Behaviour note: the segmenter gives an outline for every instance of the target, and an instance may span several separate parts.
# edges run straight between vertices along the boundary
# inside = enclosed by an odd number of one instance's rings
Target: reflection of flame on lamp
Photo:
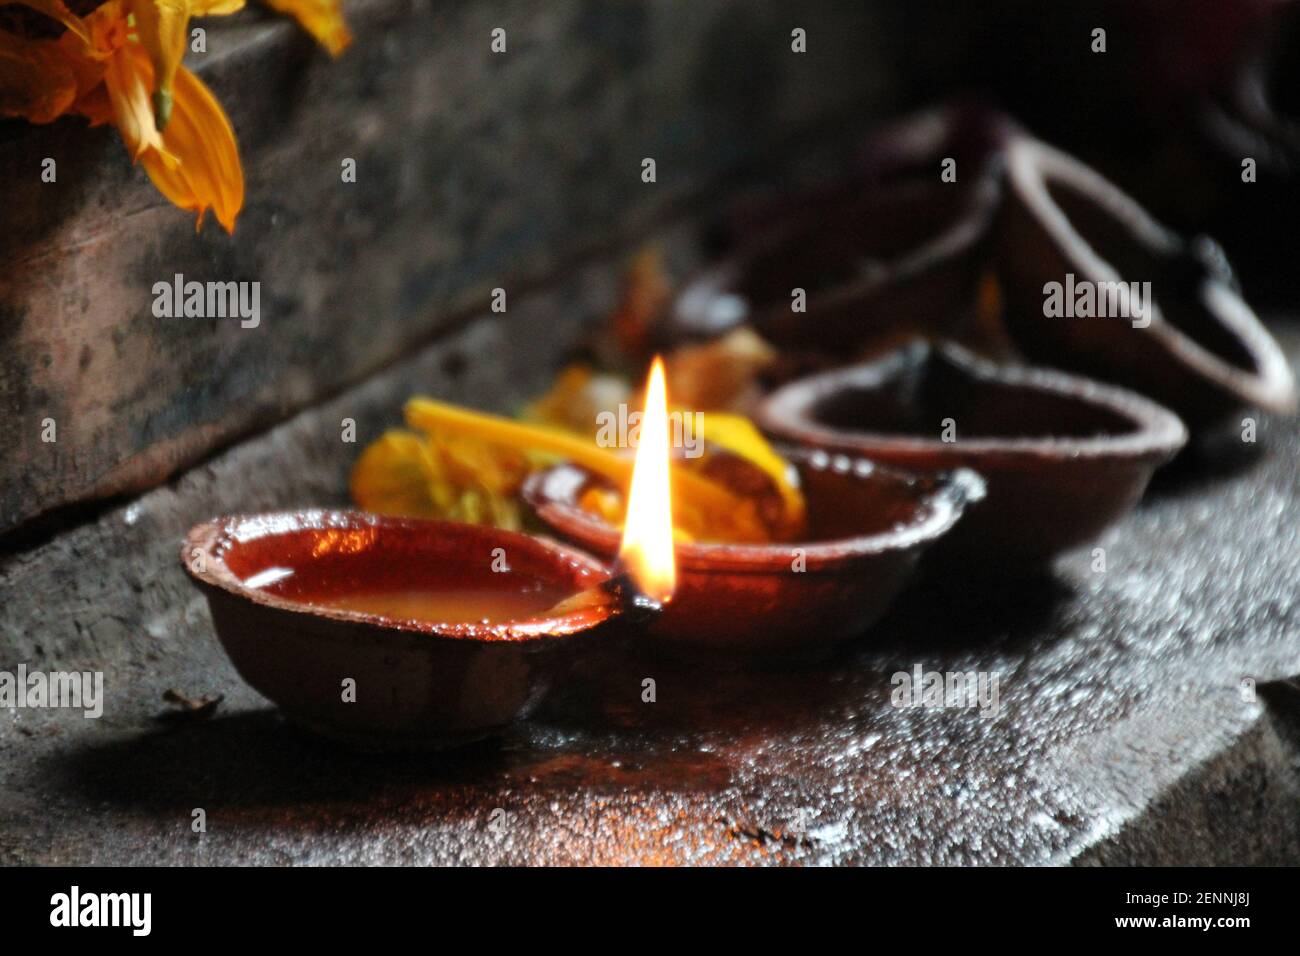
[[[661,359],[656,357],[650,371],[632,479],[627,504],[625,524],[617,562],[631,578],[637,590],[650,599],[663,604],[672,599],[676,581],[671,513],[670,470],[670,445],[664,367]]]

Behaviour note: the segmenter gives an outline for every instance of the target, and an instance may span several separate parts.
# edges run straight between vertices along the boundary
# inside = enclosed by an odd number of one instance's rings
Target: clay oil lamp
[[[573,661],[634,608],[642,616],[649,606],[629,582],[582,553],[534,537],[477,525],[339,511],[307,511],[222,518],[196,526],[187,537],[181,557],[207,598],[219,639],[239,673],[299,725],[370,749],[449,746],[486,736],[529,712]]]
[[[660,540],[660,546],[674,549],[676,574],[670,601],[646,627],[647,638],[685,650],[721,651],[728,660],[756,656],[815,657],[866,631],[881,615],[908,580],[922,552],[956,525],[967,503],[982,495],[982,482],[970,472],[920,478],[896,473],[861,459],[795,452],[790,460],[798,468],[808,517],[806,539],[795,543],[715,543]],[[629,518],[622,538],[618,529],[580,506],[586,492],[606,480],[577,464],[563,464],[531,476],[522,493],[544,523],[565,539],[601,557],[614,557],[638,516],[652,515],[653,527],[664,529],[668,511],[657,514],[639,505],[636,477],[629,494]],[[664,402],[662,386],[651,383],[637,466],[650,437],[663,433],[660,481],[668,481],[666,429],[655,429],[651,409]],[[668,496],[655,492],[655,500],[666,510]]]
[[[968,467],[986,479],[988,493],[937,550],[936,558],[970,559],[965,566],[997,573],[1031,571],[1065,550],[1089,541],[1130,510],[1140,498],[1154,470],[1173,456],[1186,442],[1186,429],[1175,415],[1137,394],[1055,371],[995,365],[955,345],[938,346],[919,341],[871,362],[797,380],[771,393],[755,412],[757,423],[770,435],[832,454],[859,456],[917,473],[938,473]]]
[[[1086,165],[1040,142],[1020,136],[1007,145],[1008,198],[1000,233],[1007,329],[1027,358],[1132,388],[1175,410],[1194,429],[1212,424],[1247,406],[1283,413],[1295,410],[1295,380],[1279,347],[1238,292],[1222,256],[1208,239],[1189,243],[1156,222],[1137,203]],[[1129,309],[1115,309],[1109,290],[1137,290]],[[1048,290],[1060,291],[1062,314],[1048,314]]]
[[[936,325],[947,329],[971,317],[987,257],[987,241],[998,201],[997,123],[983,113],[950,108],[894,125],[869,143],[858,171],[851,180],[791,197],[739,217],[737,252],[700,273],[681,290],[665,320],[665,341],[712,339],[745,322],[778,348],[842,354],[869,343]],[[942,181],[943,159],[955,158],[956,182]],[[794,289],[804,290],[804,311],[792,309]]]

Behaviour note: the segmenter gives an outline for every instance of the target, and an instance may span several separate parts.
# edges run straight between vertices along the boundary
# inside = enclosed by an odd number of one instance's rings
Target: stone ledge
[[[540,387],[583,328],[613,302],[619,264],[595,263],[559,287],[522,298],[505,317],[482,317],[375,378],[95,520],[0,563],[0,668],[94,668],[106,671],[106,715],[96,722],[65,711],[0,711],[0,863],[856,863],[1273,862],[1297,858],[1294,818],[1296,723],[1239,697],[1238,682],[1252,675],[1265,695],[1295,668],[1300,566],[1293,527],[1257,516],[1297,514],[1300,424],[1261,418],[1259,457],[1164,476],[1146,502],[1106,537],[1110,571],[1093,576],[1086,555],[1062,560],[1053,577],[1005,595],[913,593],[859,646],[830,664],[782,674],[694,674],[651,656],[608,664],[495,744],[435,759],[381,759],[348,754],[296,734],[235,674],[217,644],[204,606],[177,562],[176,545],[187,526],[220,511],[339,502],[355,449],[340,448],[339,420],[354,416],[363,442],[394,421],[402,398],[415,389],[504,410]],[[962,711],[912,712],[891,708],[889,674],[914,666],[1002,674],[1002,712],[990,721]],[[169,729],[152,721],[166,688],[227,697],[212,721]],[[659,237],[683,273],[698,255],[693,232],[685,227]],[[639,704],[640,679],[648,672],[657,677],[661,701],[651,710]],[[1300,328],[1279,328],[1291,358],[1300,355]],[[509,824],[499,835],[486,829],[487,816],[500,806]],[[208,833],[189,831],[191,809],[208,810]]]

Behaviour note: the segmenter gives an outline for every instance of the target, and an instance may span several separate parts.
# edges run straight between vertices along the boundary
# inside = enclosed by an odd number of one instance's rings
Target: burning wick
[[[661,358],[656,357],[650,372],[628,500],[623,535],[611,578],[556,605],[549,614],[562,615],[589,606],[607,604],[614,600],[638,617],[656,612],[672,599],[676,582],[671,506],[669,429],[664,368]]]
[[[664,368],[661,358],[656,357],[651,368],[626,512],[625,527],[615,567],[625,568],[639,592],[660,605],[671,601],[676,582],[671,509],[669,429]]]
[[[616,563],[614,575],[599,584],[563,600],[545,612],[547,617],[561,617],[592,607],[616,606],[627,619],[634,622],[647,620],[662,609],[662,603],[646,595],[638,589],[629,573],[621,570]]]

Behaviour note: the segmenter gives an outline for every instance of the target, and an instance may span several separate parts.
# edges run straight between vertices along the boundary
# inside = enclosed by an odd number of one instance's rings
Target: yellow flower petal
[[[435,517],[440,510],[432,492],[435,475],[435,468],[427,446],[421,437],[406,431],[394,429],[389,431],[366,448],[354,466],[350,481],[350,488],[353,499],[362,509],[377,513],[425,517]]]
[[[243,8],[246,0],[196,0],[191,5],[191,16],[223,15],[232,14]]]
[[[458,520],[517,530],[522,527],[522,510],[517,497],[518,489],[531,470],[527,460],[514,451],[464,441],[442,442],[395,428],[367,447],[354,467],[349,485],[353,499],[363,509],[379,513]]]
[[[158,129],[165,129],[169,123],[174,104],[174,90],[176,74],[181,65],[189,39],[189,20],[194,16],[231,14],[242,8],[245,0],[125,0],[133,17],[136,36],[148,55],[154,71],[153,104]]]
[[[760,469],[771,481],[781,496],[784,507],[784,519],[778,537],[789,537],[801,531],[806,521],[806,505],[791,465],[778,455],[754,425],[743,416],[707,411],[703,417],[703,440],[747,461]]]
[[[468,442],[513,448],[539,460],[568,459],[623,489],[630,483],[633,459],[596,444],[594,440],[548,426],[528,424],[416,396],[404,406],[407,423],[444,443]],[[716,540],[751,542],[770,540],[769,530],[761,523],[754,503],[695,472],[674,467],[674,520],[693,532],[706,527],[716,532]]]
[[[174,101],[174,79],[183,58],[188,37],[188,29],[191,7],[189,0],[128,0],[128,8],[134,16],[135,32],[153,67],[152,106],[158,127],[164,130],[169,123]]]
[[[292,16],[325,47],[332,56],[338,56],[350,43],[352,38],[343,17],[341,0],[264,0],[266,5],[279,12]]]

